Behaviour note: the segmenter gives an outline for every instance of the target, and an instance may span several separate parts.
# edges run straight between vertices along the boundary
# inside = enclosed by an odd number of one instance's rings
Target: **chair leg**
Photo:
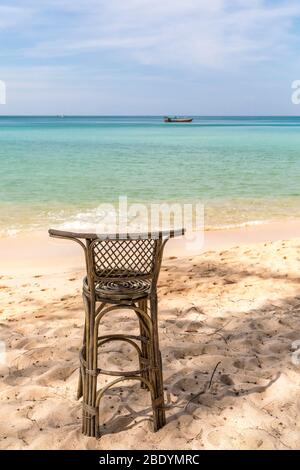
[[[90,299],[83,295],[86,315],[85,340],[85,364],[83,367],[83,411],[82,430],[83,434],[92,437],[98,437],[98,430],[96,424],[96,414],[98,411],[95,406],[96,402],[97,374],[97,357],[95,357],[95,341],[97,341],[97,335],[95,335],[94,327],[95,311],[95,307],[94,302],[91,302]]]
[[[143,341],[141,341],[141,346],[142,358],[146,361],[144,362],[140,360],[140,369],[145,368],[146,365],[149,365],[149,344],[150,343],[146,343]],[[149,342],[148,334],[141,321],[139,321],[140,329],[140,336],[147,338]],[[148,300],[144,299],[138,302],[138,305],[140,309],[147,313],[147,301]],[[147,380],[149,380],[149,371],[145,371],[140,375]],[[146,389],[148,388],[146,384],[143,382],[141,382],[141,388]]]
[[[166,421],[164,405],[164,395],[163,384],[162,365],[161,354],[159,348],[158,324],[157,319],[157,294],[152,294],[150,298],[150,306],[152,325],[153,329],[151,341],[151,368],[152,382],[154,390],[153,410],[154,424],[154,431],[157,431],[165,425]]]
[[[83,380],[81,367],[80,366],[79,370],[78,385],[77,390],[77,394],[76,396],[78,401],[83,395]]]
[[[79,373],[78,381],[77,394],[77,400],[79,400],[83,395],[83,383],[84,375],[83,366],[80,362]],[[82,349],[83,353],[85,353],[85,349],[86,333],[86,323],[85,321],[84,328],[83,338]],[[86,357],[84,357],[84,360],[86,360]]]
[[[78,396],[83,396],[83,409],[82,430],[83,434],[92,437],[100,437],[99,428],[99,411],[96,406],[97,382],[97,355],[98,333],[95,329],[95,303],[83,294],[86,317],[85,328],[84,330],[85,334],[83,348],[83,355],[84,361],[82,365],[81,370],[78,387]],[[154,428],[154,432],[163,427],[166,421],[165,416],[162,365],[161,354],[159,348],[158,328],[157,317],[157,295],[152,295],[150,299],[150,310],[152,327],[152,331],[148,342],[141,341],[141,346],[142,358],[150,362],[150,366],[149,371],[142,372],[142,376],[150,382],[153,388],[152,401]],[[140,330],[141,336],[148,338],[148,333],[140,320]],[[147,312],[147,300],[143,300],[139,302],[139,306],[143,311]],[[145,365],[141,360],[140,366],[144,369]],[[143,388],[147,388],[145,383]]]

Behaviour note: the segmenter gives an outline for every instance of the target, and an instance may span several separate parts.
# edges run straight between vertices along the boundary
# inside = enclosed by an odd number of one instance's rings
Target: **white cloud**
[[[23,23],[27,20],[31,18],[34,12],[29,8],[25,8],[16,6],[6,5],[0,5],[0,30],[5,29],[11,28]]]
[[[33,112],[94,113],[154,113],[177,112],[181,108],[183,113],[255,113],[255,109],[280,113],[290,112],[290,84],[298,75],[299,27],[294,23],[300,19],[300,0],[0,0],[0,78],[7,83],[8,101],[4,112],[15,113]],[[277,110],[279,98],[281,109]]]
[[[237,64],[243,61],[266,60],[273,59],[276,51],[288,51],[293,49],[293,44],[297,39],[291,35],[291,27],[295,19],[300,17],[300,2],[290,1],[278,1],[272,4],[263,0],[254,0],[250,2],[245,0],[160,0],[89,0],[81,2],[46,0],[41,8],[49,8],[80,13],[72,28],[67,30],[66,35],[54,41],[37,40],[37,44],[25,53],[34,58],[70,56],[90,51],[94,53],[109,50],[111,54],[132,60],[142,64],[151,64],[175,67],[197,66],[214,67],[223,67],[230,61],[231,65]],[[38,3],[32,2],[36,7]]]

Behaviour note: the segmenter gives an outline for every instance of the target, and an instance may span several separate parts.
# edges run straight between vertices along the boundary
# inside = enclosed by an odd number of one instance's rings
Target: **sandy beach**
[[[83,311],[81,293],[81,280],[84,272],[82,256],[77,246],[48,239],[46,233],[0,240],[1,271],[0,276],[0,312],[1,340],[7,349],[1,353],[0,374],[0,449],[300,449],[300,380],[294,341],[300,340],[300,224],[291,222],[282,224],[206,233],[204,246],[187,252],[180,242],[170,242],[164,259],[159,282],[159,328],[164,372],[167,425],[157,433],[152,432],[150,399],[138,384],[127,383],[110,390],[100,409],[102,439],[86,438],[80,433],[81,403],[75,400],[78,375],[78,350],[82,341]],[[101,362],[103,368],[135,369],[135,353],[127,346],[112,343],[102,349]],[[127,312],[118,311],[104,320],[102,330],[106,334],[115,329],[136,331],[137,321]]]
[[[45,464],[90,462],[133,468],[138,464],[204,464],[202,459],[229,456],[230,464],[240,453],[201,452],[205,450],[300,450],[300,74],[299,70],[300,0],[258,0],[254,1],[68,0],[0,0],[0,393],[0,450],[47,450]],[[8,452],[9,465],[24,466],[26,458],[39,463],[34,452]]]

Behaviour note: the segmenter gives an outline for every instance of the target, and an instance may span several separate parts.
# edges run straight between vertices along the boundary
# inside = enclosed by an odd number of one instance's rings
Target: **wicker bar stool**
[[[80,354],[80,369],[77,399],[83,398],[83,408],[82,431],[84,435],[100,438],[99,415],[99,409],[100,401],[106,391],[111,387],[123,381],[132,380],[139,380],[142,387],[148,389],[151,395],[153,414],[154,432],[164,426],[165,422],[162,365],[161,354],[159,348],[157,313],[157,283],[165,244],[169,238],[184,235],[184,229],[174,231],[140,235],[136,234],[105,236],[88,233],[77,233],[54,230],[49,230],[49,236],[56,238],[72,240],[80,244],[84,251],[86,263],[87,274],[83,281],[83,299],[85,310],[85,323],[82,348]],[[109,341],[125,341],[136,349],[139,360],[139,369],[131,371],[111,371],[98,368],[98,348]],[[106,314],[120,308],[133,310],[137,316],[139,323],[140,335],[123,334],[99,335],[99,326],[102,319]],[[111,375],[118,377],[98,391],[97,378],[99,374]]]

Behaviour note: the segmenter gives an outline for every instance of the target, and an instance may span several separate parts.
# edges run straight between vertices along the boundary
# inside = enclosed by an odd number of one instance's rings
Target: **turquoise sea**
[[[175,201],[180,202],[201,201],[205,204],[206,227],[210,228],[300,217],[300,117],[195,117],[192,124],[166,124],[161,117],[10,117],[0,116],[0,234],[15,233],[21,230],[43,229],[55,225],[83,226],[96,216],[99,203],[117,201],[118,197],[126,195],[133,202]]]

